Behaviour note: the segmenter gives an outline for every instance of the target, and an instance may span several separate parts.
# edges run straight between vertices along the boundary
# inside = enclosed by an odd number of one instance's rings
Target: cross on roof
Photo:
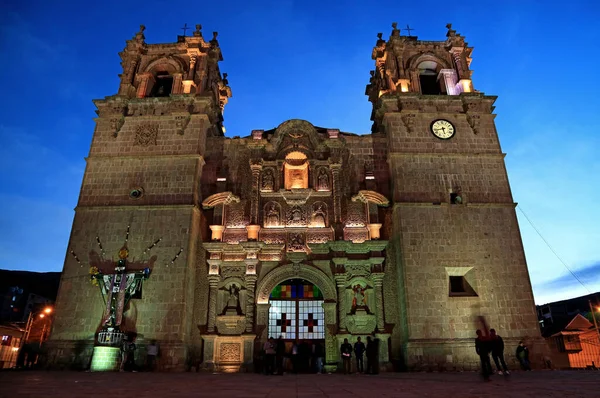
[[[184,31],[183,37],[184,36],[185,38],[186,34],[186,31],[189,29],[191,29],[191,27],[188,27],[187,24],[186,22],[184,25],[185,26],[180,29]]]
[[[410,28],[408,24],[407,23],[407,27],[404,29],[408,31],[408,36],[411,36],[410,31],[415,29]]]

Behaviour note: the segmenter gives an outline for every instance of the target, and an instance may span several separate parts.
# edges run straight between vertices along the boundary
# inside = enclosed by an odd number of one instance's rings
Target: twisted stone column
[[[379,331],[383,331],[385,327],[384,311],[383,306],[383,287],[382,289],[384,274],[382,273],[374,273],[371,275],[373,280],[375,288],[376,308],[376,316],[377,328]]]
[[[208,322],[207,329],[208,333],[214,333],[215,331],[216,318],[217,306],[217,295],[218,293],[217,288],[220,277],[219,275],[209,275],[208,279],[209,283],[209,293]]]

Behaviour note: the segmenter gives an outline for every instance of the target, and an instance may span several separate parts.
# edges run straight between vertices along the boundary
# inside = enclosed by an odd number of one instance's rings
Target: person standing
[[[274,364],[276,351],[275,348],[275,344],[273,339],[271,336],[265,343],[263,347],[265,354],[265,375],[272,375],[274,372]]]
[[[491,349],[492,357],[496,366],[499,375],[509,375],[510,373],[504,359],[504,344],[503,340],[501,336],[497,335],[495,329],[490,329]]]
[[[344,374],[348,374],[351,373],[351,365],[352,351],[352,347],[347,338],[345,338],[343,343],[341,346],[340,350],[342,358],[343,364]]]
[[[279,337],[276,344],[276,373],[279,375],[283,375],[284,371],[283,363],[283,359],[285,354],[285,343],[282,336],[279,336]]]
[[[527,347],[524,343],[523,341],[520,341],[518,346],[516,350],[516,356],[519,361],[521,366],[523,370],[530,371],[531,371],[531,369],[529,359],[529,351]]]
[[[354,352],[356,357],[357,373],[362,373],[364,372],[364,368],[363,355],[365,351],[365,346],[363,342],[361,341],[361,337],[357,337],[357,341],[354,345]]]
[[[147,360],[146,362],[147,370],[151,372],[155,369],[156,360],[158,353],[158,347],[156,343],[156,340],[152,340],[148,346],[147,347]]]
[[[323,363],[325,354],[323,345],[319,342],[318,341],[315,345],[314,355],[316,359],[316,370],[318,374],[320,374],[324,373],[324,368]]]
[[[491,350],[489,336],[484,336],[481,330],[476,330],[477,337],[475,340],[475,345],[476,351],[480,358],[482,374],[485,381],[490,381],[489,377],[492,373],[491,363],[490,361],[489,354]]]

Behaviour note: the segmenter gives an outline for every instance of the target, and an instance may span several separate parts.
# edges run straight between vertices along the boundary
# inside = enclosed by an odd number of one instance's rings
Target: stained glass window
[[[304,280],[297,279],[287,281],[279,285],[271,292],[270,299],[269,321],[268,332],[269,337],[277,338],[281,336],[285,339],[325,339],[325,325],[322,294],[318,287]]]

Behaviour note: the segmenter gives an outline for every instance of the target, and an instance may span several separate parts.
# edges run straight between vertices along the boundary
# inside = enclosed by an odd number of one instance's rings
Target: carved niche
[[[261,178],[261,183],[260,187],[261,191],[270,192],[274,191],[275,189],[275,180],[274,173],[272,169],[273,168],[265,168],[262,173]]]
[[[264,214],[263,218],[264,222],[264,228],[272,228],[283,227],[281,216],[281,207],[279,203],[275,202],[268,202],[264,208]]]
[[[321,167],[318,172],[317,175],[317,181],[316,185],[317,191],[329,191],[331,188],[330,180],[331,181],[328,170],[326,167]]]
[[[324,202],[315,202],[312,206],[310,226],[316,228],[323,228],[329,225],[328,219],[327,206]]]
[[[286,217],[286,223],[288,227],[307,227],[307,217],[305,209],[300,206],[293,206],[288,209]]]

